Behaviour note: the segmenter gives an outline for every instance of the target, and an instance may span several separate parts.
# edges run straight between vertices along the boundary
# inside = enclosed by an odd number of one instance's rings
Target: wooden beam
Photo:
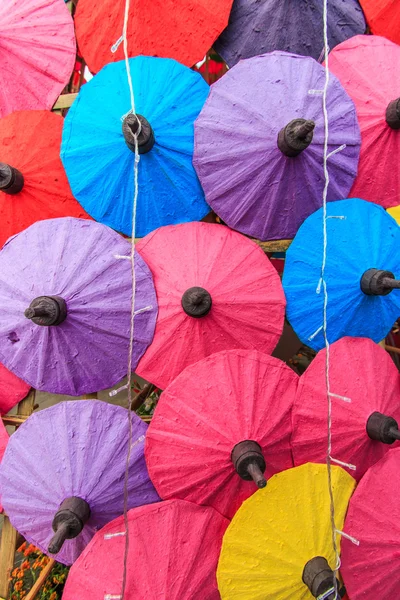
[[[57,110],[61,110],[66,108],[70,108],[77,97],[79,93],[73,93],[69,94],[62,94],[58,99],[54,105],[52,110],[55,111]]]
[[[400,348],[395,347],[387,345],[384,345],[385,349],[389,352],[394,352],[392,353],[400,354]]]

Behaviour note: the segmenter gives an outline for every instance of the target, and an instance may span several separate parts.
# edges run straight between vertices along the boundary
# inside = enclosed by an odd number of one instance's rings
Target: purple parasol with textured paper
[[[324,182],[323,161],[325,133],[322,96],[325,80],[325,69],[313,59],[279,51],[241,61],[211,87],[210,94],[195,124],[195,143],[194,164],[208,202],[215,212],[231,227],[245,234],[264,240],[292,238],[304,220],[322,205]],[[337,79],[331,74],[327,92],[327,106],[329,121],[328,165],[330,176],[327,201],[346,198],[356,175],[360,146],[360,134],[354,104]]]
[[[276,50],[281,50],[311,57],[317,60],[322,55],[324,46],[323,31],[323,2],[319,0],[234,0],[228,26],[213,45],[215,49],[231,68],[240,60]],[[329,0],[327,19],[328,44],[330,49],[345,40],[355,35],[365,33],[366,27],[363,12],[357,0]]]
[[[130,255],[130,244],[107,226],[83,219],[61,218],[38,222],[9,240],[0,252],[0,361],[12,372],[38,390],[76,396],[111,387],[122,379],[127,372],[131,310],[132,280],[130,261],[116,257]],[[136,253],[135,272],[136,276],[135,327],[132,370],[152,340],[157,316],[157,301],[151,273],[143,259]]]
[[[84,549],[97,530],[124,512],[124,480],[129,437],[128,413],[126,409],[103,402],[79,400],[61,403],[32,415],[11,437],[0,467],[0,482],[3,506],[13,525],[25,538],[46,553],[54,554],[56,561],[71,565]],[[159,498],[149,478],[144,457],[144,442],[147,426],[136,414],[132,413],[132,445],[129,470],[128,489],[128,509],[146,504],[158,502]]]

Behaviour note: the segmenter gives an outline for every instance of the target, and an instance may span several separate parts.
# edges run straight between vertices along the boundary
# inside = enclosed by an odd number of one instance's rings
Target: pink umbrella
[[[156,290],[159,309],[154,339],[135,370],[139,375],[163,389],[187,366],[213,353],[233,348],[256,349],[267,354],[272,353],[282,332],[284,316],[285,300],[279,276],[262,250],[254,242],[222,225],[199,222],[161,227],[144,238],[137,244],[137,250],[151,270]]]
[[[68,82],[75,64],[76,48],[73,20],[62,0],[0,0],[0,53],[1,75],[0,98],[0,118],[16,110],[33,109],[50,109]]]
[[[5,366],[0,363],[0,415],[3,415],[10,411],[16,404],[26,397],[30,389],[30,386],[8,370]]]
[[[380,347],[369,339],[344,337],[330,346],[330,366],[329,373],[332,404],[332,447],[331,456],[343,466],[359,481],[368,468],[382,458],[400,437],[398,426],[400,422],[400,376],[389,355]],[[292,443],[294,462],[296,466],[308,462],[325,462],[327,449],[327,396],[325,374],[326,351],[322,349],[301,377],[293,409],[293,428]],[[356,466],[355,470],[347,465]]]
[[[244,500],[260,488],[265,487],[267,478],[293,466],[290,444],[291,428],[291,410],[299,377],[282,361],[253,350],[231,350],[217,353],[186,368],[162,394],[147,434],[145,454],[150,476],[161,498],[180,498],[204,505],[211,505],[222,514],[231,519]]]
[[[354,102],[361,131],[361,149],[357,176],[348,197],[361,198],[382,205],[385,209],[400,204],[400,170],[398,166],[398,157],[400,153],[400,46],[382,37],[367,35],[360,35],[349,39],[335,47],[329,55],[329,68],[338,79]]]
[[[398,493],[400,489],[400,448],[393,450],[367,471],[351,499],[344,527],[345,533],[355,538],[360,544],[355,546],[349,539],[342,538],[341,573],[351,600],[365,600],[373,598],[377,600],[398,600],[400,596],[400,579],[399,575],[400,557],[400,507]]]

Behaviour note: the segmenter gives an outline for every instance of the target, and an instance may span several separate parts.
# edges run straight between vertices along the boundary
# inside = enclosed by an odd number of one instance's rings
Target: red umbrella
[[[400,448],[393,450],[367,471],[351,499],[344,527],[345,533],[355,538],[360,544],[355,546],[349,539],[342,538],[342,560],[341,573],[351,600],[360,600],[371,598],[378,600],[394,600],[400,598],[400,579],[399,575],[400,553],[400,508],[398,494],[400,487]]]
[[[378,461],[400,437],[398,426],[400,422],[400,376],[389,355],[379,346],[369,339],[344,337],[330,346],[330,365],[329,372],[332,407],[332,447],[331,456],[336,460],[356,467],[356,470],[347,467],[352,476],[359,480],[370,466]],[[322,349],[301,377],[293,409],[293,425],[292,446],[295,466],[308,462],[325,462],[327,449],[327,396],[325,376],[326,351]]]
[[[279,276],[261,249],[252,241],[222,225],[195,222],[180,225],[162,227],[142,239],[137,245],[137,249],[153,273],[159,308],[154,340],[139,363],[136,371],[139,375],[163,389],[187,366],[215,352],[233,348],[252,348],[268,353],[272,352],[278,341],[283,328],[285,300]]]
[[[19,402],[26,397],[30,389],[30,386],[16,376],[0,363],[0,415],[3,415],[7,413]]]
[[[210,505],[230,519],[242,503],[259,487],[265,487],[267,478],[293,466],[290,444],[291,428],[291,411],[299,377],[282,361],[256,351],[231,350],[215,354],[189,367],[162,393],[146,437],[145,455],[150,476],[160,496],[165,499],[177,497],[205,505]]]
[[[59,156],[63,123],[63,118],[48,111],[18,111],[0,120],[0,248],[10,236],[23,230],[37,221],[41,220],[67,216],[85,218],[90,218],[72,195],[66,175]]]
[[[216,571],[223,535],[229,522],[211,507],[200,507],[178,499],[135,509],[128,512],[129,540],[128,569],[124,600],[219,600],[220,596],[217,588]],[[98,532],[71,569],[64,589],[63,600],[103,600],[121,599],[125,543],[125,529],[123,515],[110,523]]]
[[[396,0],[359,0],[368,24],[373,34],[384,36],[389,39],[398,44],[400,44],[400,29],[399,25],[400,21],[400,3]]]
[[[329,55],[329,68],[337,77],[355,103],[362,139],[358,173],[349,196],[365,199],[379,204],[387,208],[400,204],[400,170],[397,165],[400,149],[400,46],[380,37],[367,35],[353,37],[335,47]]]
[[[142,55],[173,58],[190,67],[201,60],[222,31],[227,25],[233,0],[183,0],[171,2],[150,2],[146,0],[136,0],[131,3],[128,27],[128,53],[130,57]],[[113,0],[80,0],[77,9],[75,17],[76,32],[79,48],[91,72],[96,73],[107,63],[124,59],[122,39],[125,2],[117,2]]]
[[[4,454],[9,438],[8,434],[4,425],[0,417],[0,464],[1,462]],[[0,501],[0,512],[2,512],[3,508]],[[0,499],[1,501],[1,489],[0,491]]]

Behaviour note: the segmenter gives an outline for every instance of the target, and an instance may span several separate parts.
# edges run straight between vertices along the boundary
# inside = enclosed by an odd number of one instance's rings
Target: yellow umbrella
[[[400,226],[400,205],[395,207],[387,209],[387,211],[397,222]]]
[[[225,533],[217,573],[218,585],[222,600],[311,600],[318,597],[333,600],[335,593],[326,594],[333,586],[333,571],[335,567],[335,558],[333,550],[329,495],[326,466],[308,463],[275,475],[269,481],[267,487],[258,491],[242,504]],[[337,529],[342,529],[349,501],[356,484],[355,480],[340,467],[332,466],[332,478],[335,506],[335,520]],[[303,580],[303,574],[309,583],[312,593]],[[337,539],[338,548],[340,542],[338,534]]]

